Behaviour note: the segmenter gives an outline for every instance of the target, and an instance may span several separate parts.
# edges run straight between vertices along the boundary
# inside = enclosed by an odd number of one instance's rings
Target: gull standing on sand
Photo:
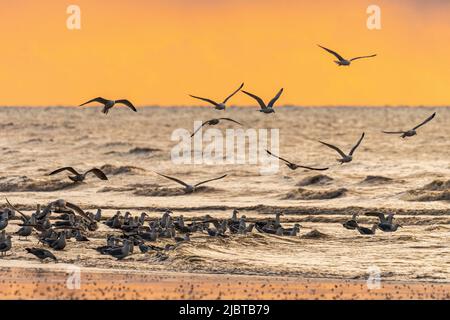
[[[283,161],[291,170],[295,170],[299,168],[302,168],[310,170],[323,171],[330,169],[328,168],[316,168],[305,166],[295,164],[289,161],[274,154],[267,150],[265,151],[270,155]]]
[[[2,256],[6,255],[6,251],[7,253],[12,247],[11,237],[12,238],[9,234],[4,240],[0,242],[0,252]]]
[[[281,95],[283,91],[283,88],[280,89],[280,90],[274,98],[266,105],[264,101],[259,97],[253,94],[246,91],[242,90],[242,92],[253,98],[257,101],[261,108],[259,111],[267,114],[271,113],[275,113],[273,107],[275,103],[279,98]]]
[[[226,177],[227,175],[226,173],[225,175],[215,178],[206,180],[193,185],[188,184],[176,178],[168,176],[155,172],[156,173],[161,176],[178,183],[184,186],[185,188],[185,193],[192,193],[196,191],[197,187],[208,182],[209,182],[222,179]]]
[[[420,127],[424,125],[430,121],[435,117],[436,113],[435,111],[433,114],[424,121],[412,129],[411,130],[403,131],[382,131],[383,133],[388,134],[401,134],[401,138],[411,137],[417,135],[417,134],[416,130]]]
[[[48,258],[53,259],[51,260],[57,261],[57,258],[49,251],[45,249],[37,248],[25,248],[25,249],[28,253],[32,254],[41,260],[41,262]]]
[[[220,123],[220,120],[224,120],[236,123],[237,124],[242,126],[242,124],[237,121],[234,120],[230,118],[216,118],[218,119],[213,119],[203,122],[201,126],[199,127],[192,133],[191,138],[204,126],[207,125],[211,126],[216,125]]]
[[[111,100],[105,99],[101,97],[97,97],[97,98],[92,99],[80,105],[81,106],[83,106],[92,102],[97,102],[104,105],[102,112],[106,115],[107,113],[108,115],[109,110],[117,104],[122,104],[126,106],[135,112],[137,112],[136,108],[134,106],[129,100],[125,99],[115,100]]]
[[[225,110],[227,101],[232,97],[238,92],[241,90],[244,85],[244,83],[242,83],[238,89],[234,91],[234,92],[224,99],[222,103],[218,103],[212,100],[207,98],[203,98],[198,96],[190,95],[192,97],[209,103],[213,105],[214,105],[214,109],[221,110]]]
[[[363,56],[356,57],[348,60],[344,58],[336,52],[320,45],[317,45],[321,48],[334,55],[338,60],[339,61],[333,61],[339,66],[350,66],[351,62],[356,60],[358,59],[375,57],[377,55],[375,54],[371,55]]]
[[[319,142],[324,145],[336,151],[340,154],[342,158],[341,159],[337,159],[337,161],[341,163],[341,164],[351,162],[353,159],[353,154],[358,147],[362,141],[365,135],[363,132],[359,140],[355,146],[353,147],[348,155],[344,153],[341,149],[333,145],[320,141]]]
[[[68,176],[68,178],[72,180],[74,182],[81,182],[85,180],[86,176],[88,173],[92,173],[100,179],[103,180],[108,180],[108,179],[104,172],[98,168],[94,168],[82,173],[77,172],[73,167],[65,167],[58,169],[48,174],[50,175],[54,175],[64,171],[68,171],[74,174],[74,176]]]

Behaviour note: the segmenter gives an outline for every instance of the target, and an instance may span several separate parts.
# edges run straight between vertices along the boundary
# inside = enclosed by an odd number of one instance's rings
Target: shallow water
[[[143,108],[137,114],[118,108],[105,117],[98,109],[54,108],[0,108],[0,118],[3,128],[0,138],[1,161],[0,193],[19,207],[30,210],[38,203],[42,204],[61,198],[76,203],[86,210],[99,207],[107,210],[108,215],[125,208],[138,215],[143,209],[155,216],[164,208],[173,208],[175,216],[182,213],[187,218],[206,215],[229,217],[233,208],[237,208],[251,220],[262,219],[281,210],[285,212],[282,223],[289,227],[296,222],[302,223],[300,237],[280,237],[256,233],[224,239],[211,239],[205,234],[193,234],[191,243],[184,244],[169,253],[167,260],[162,261],[153,255],[136,254],[120,262],[98,254],[92,249],[104,242],[103,237],[110,232],[105,226],[90,236],[94,239],[88,244],[70,243],[64,252],[58,253],[63,261],[87,266],[129,269],[232,273],[297,275],[311,277],[366,278],[369,268],[378,267],[383,278],[395,280],[449,281],[450,277],[450,175],[449,108],[291,108],[285,107],[270,115],[263,115],[251,109],[230,109],[223,113],[205,108]],[[261,176],[256,165],[174,165],[170,160],[170,150],[176,143],[170,139],[173,129],[184,128],[193,131],[193,120],[205,120],[221,116],[228,116],[254,128],[280,128],[280,155],[299,164],[331,168],[319,174],[302,170],[291,171],[280,163],[279,173]],[[353,212],[371,209],[395,213],[403,228],[392,234],[379,232],[369,237],[344,229],[341,225]],[[59,167],[69,165],[81,170],[96,166],[103,169],[110,179],[105,182],[91,176],[82,184],[74,185],[62,174],[50,177],[45,174]],[[364,130],[367,137],[356,152],[354,162],[340,166],[335,162],[336,154],[316,141],[323,140],[350,149]],[[156,175],[155,171],[178,177],[189,182],[196,182],[227,173],[227,178],[209,184],[194,194],[186,195],[172,182]],[[419,130],[418,136],[405,140],[396,136],[384,135],[379,131],[412,127],[434,111],[438,112],[437,118]],[[34,260],[22,252],[31,242],[14,239],[14,248],[7,260]],[[302,236],[316,229],[329,237],[308,239]],[[377,219],[361,216],[361,225],[370,226]],[[221,123],[215,129],[234,128],[231,124]],[[13,232],[18,227],[12,223],[6,231]]]

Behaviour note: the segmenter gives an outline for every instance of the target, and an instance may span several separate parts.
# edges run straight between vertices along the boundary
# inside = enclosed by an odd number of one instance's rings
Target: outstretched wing
[[[243,82],[240,86],[240,87],[227,97],[225,99],[223,102],[224,104],[232,97],[238,92],[241,90],[244,85],[244,84]]]
[[[424,125],[428,122],[432,120],[435,117],[436,113],[435,111],[433,114],[420,124],[413,128],[413,130],[415,130]]]
[[[339,153],[342,157],[346,157],[347,156],[342,150],[335,146],[321,141],[318,141],[322,144],[332,149],[333,149]]]
[[[230,118],[219,118],[219,120],[226,120],[237,124],[242,126],[242,125],[241,123]]]
[[[94,220],[79,207],[74,204],[69,202],[65,202],[65,206],[70,209],[71,209],[87,220],[92,223],[96,223],[96,221]]]
[[[298,165],[298,167],[310,170],[320,171],[324,171],[329,169],[328,167],[326,168],[318,168],[310,167],[306,166]]]
[[[262,109],[266,109],[267,107],[264,102],[261,98],[253,94],[246,91],[242,90],[242,92],[255,99],[258,103]]]
[[[349,154],[351,156],[353,155],[354,151],[358,148],[362,141],[365,135],[365,133],[363,132],[359,140],[356,145],[352,148]]]
[[[82,104],[79,106],[83,106],[92,102],[98,102],[102,104],[106,104],[108,101],[108,100],[101,97],[97,97]]]
[[[380,222],[387,222],[387,221],[384,214],[379,212],[368,212],[366,213],[365,214],[365,215],[370,216],[374,216],[379,218]]]
[[[341,61],[346,60],[336,52],[332,50],[327,48],[320,45],[317,45],[321,48],[332,54],[338,59]]]
[[[8,206],[9,208],[17,212],[22,215],[22,217],[28,221],[29,219],[30,221],[30,216],[28,216],[19,210],[14,206],[11,204],[7,198],[5,198]]]
[[[123,104],[131,109],[135,112],[137,112],[137,110],[133,104],[128,100],[124,99],[120,99],[122,100],[118,100],[117,99],[116,104],[122,103],[120,104]]]
[[[85,173],[87,174],[91,172],[96,175],[99,179],[104,180],[108,180],[108,179],[105,173],[101,170],[97,168],[94,168],[89,170]]]
[[[204,126],[208,124],[209,124],[210,120],[203,122],[201,126],[200,126],[191,134],[191,138]]]
[[[189,187],[189,185],[182,181],[176,178],[168,176],[155,172],[156,173],[161,176],[178,183],[186,187]]]
[[[274,103],[278,100],[281,95],[283,91],[283,89],[282,87],[275,97],[271,100],[270,101],[268,105],[269,108],[273,108]]]
[[[196,99],[198,99],[209,103],[215,106],[219,105],[218,103],[210,99],[200,97],[192,95],[189,95],[192,97]]]
[[[383,133],[388,134],[402,134],[406,132],[400,131],[393,132],[391,131],[382,131]]]
[[[377,54],[372,54],[374,55],[361,56],[350,59],[350,61],[352,61],[364,58],[369,58],[377,56]]]
[[[226,174],[220,177],[215,178],[204,181],[201,182],[196,184],[194,187],[197,187],[208,182],[209,182],[222,179],[226,177],[228,175]]]
[[[59,173],[66,170],[71,172],[72,173],[76,175],[80,175],[79,174],[73,167],[65,167],[58,169],[48,174],[51,175],[57,174]]]
[[[276,155],[272,153],[268,150],[265,151],[270,155],[283,161],[288,164],[293,165],[293,163],[287,160]]]

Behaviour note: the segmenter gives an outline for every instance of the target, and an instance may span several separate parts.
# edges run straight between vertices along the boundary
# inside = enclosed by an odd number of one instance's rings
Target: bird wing
[[[321,48],[332,54],[338,59],[341,61],[346,60],[336,52],[320,45],[317,45]]]
[[[106,104],[108,101],[108,100],[101,97],[97,97],[97,98],[92,99],[80,105],[81,106],[83,106],[92,102],[98,102],[102,104]]]
[[[266,109],[267,107],[264,102],[261,98],[253,94],[246,91],[242,90],[242,92],[248,95],[256,100],[262,109]]]
[[[282,93],[284,89],[282,87],[275,97],[271,100],[270,101],[268,105],[269,108],[273,108],[274,103],[278,100]]]
[[[208,124],[210,124],[208,123],[212,120],[209,120],[204,122],[200,125],[202,126],[200,126],[191,134],[191,138],[204,126]]]
[[[380,222],[385,222],[387,221],[384,214],[379,212],[368,212],[366,213],[365,214],[365,215],[370,216],[375,216],[379,218]]]
[[[359,140],[356,145],[352,148],[349,154],[351,156],[353,155],[354,151],[358,148],[362,141],[365,135],[365,133],[363,132]]]
[[[268,150],[265,151],[270,155],[283,161],[288,164],[289,164],[293,165],[293,163],[287,160],[276,155],[272,153]]]
[[[350,59],[350,61],[352,61],[364,58],[369,58],[377,56],[377,54],[372,54],[374,55],[361,56]]]
[[[66,170],[71,172],[72,173],[76,175],[80,175],[79,174],[73,167],[62,167],[64,168],[60,168],[48,174],[51,175],[57,174],[59,173]]]
[[[108,179],[105,173],[101,170],[97,168],[94,168],[89,170],[84,174],[87,174],[91,172],[96,175],[99,179],[104,180],[108,180]]]
[[[415,130],[424,125],[428,122],[432,120],[435,117],[436,113],[435,111],[433,114],[420,124],[413,128],[413,130]]]
[[[227,97],[225,99],[223,102],[224,104],[232,97],[238,92],[241,90],[244,85],[244,84],[243,82],[240,86],[240,87]]]
[[[156,173],[161,176],[178,183],[186,187],[188,187],[190,186],[186,183],[176,178],[168,176],[155,172]]]
[[[230,121],[242,126],[242,124],[241,123],[230,118],[225,118],[227,117],[223,118],[219,118],[219,120],[225,120]]]
[[[21,214],[23,218],[27,220],[27,221],[30,220],[30,216],[28,216],[19,210],[11,204],[7,198],[5,198],[8,206],[13,210],[14,210],[20,214]]]
[[[209,103],[215,106],[219,105],[218,103],[210,99],[200,97],[192,95],[189,95],[192,97],[196,99],[198,99]]]
[[[320,171],[324,171],[329,169],[328,167],[326,168],[318,168],[310,167],[306,166],[298,165],[298,167],[311,170]]]
[[[394,131],[396,132],[390,131],[382,131],[383,133],[388,134],[402,134],[406,132],[403,131]]]
[[[322,144],[332,149],[333,149],[339,153],[342,157],[346,157],[347,156],[342,150],[335,146],[321,141],[318,141]]]
[[[203,181],[199,183],[195,184],[195,187],[197,187],[208,182],[209,182],[225,178],[228,175],[226,174],[220,177],[215,178]]]
[[[92,223],[96,223],[96,221],[94,220],[88,215],[80,208],[76,205],[69,202],[67,202],[65,203],[66,207],[67,207],[73,210],[86,219]]]
[[[128,107],[134,111],[135,112],[137,112],[137,109],[135,107],[129,100],[125,99],[119,99],[121,100],[117,100],[116,103],[117,104],[121,103],[122,104]]]

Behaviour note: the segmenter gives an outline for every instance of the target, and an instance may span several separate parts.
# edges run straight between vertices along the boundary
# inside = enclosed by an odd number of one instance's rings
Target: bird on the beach
[[[76,241],[81,242],[86,242],[90,240],[86,237],[86,236],[82,234],[80,230],[78,230],[80,229],[76,230],[75,239]]]
[[[228,175],[226,174],[216,178],[206,180],[193,185],[188,184],[176,178],[164,175],[156,172],[159,175],[173,181],[178,183],[184,186],[184,189],[185,193],[192,193],[196,191],[196,190],[199,186],[209,182],[222,179],[226,177]]]
[[[61,231],[56,239],[50,238],[45,238],[39,239],[44,243],[45,243],[51,247],[53,249],[58,251],[63,250],[66,246],[66,233],[64,230],[62,233]]]
[[[185,233],[183,237],[174,237],[174,239],[177,243],[186,242],[190,241],[190,235],[189,233]]]
[[[357,148],[358,148],[362,141],[365,135],[363,132],[359,140],[356,145],[352,148],[348,155],[344,153],[341,149],[333,145],[320,141],[319,142],[324,145],[336,151],[340,154],[342,158],[341,159],[337,159],[337,161],[341,163],[341,164],[351,162],[353,159],[353,154]]]
[[[12,244],[11,240],[12,236],[11,235],[7,235],[4,240],[0,242],[0,254],[3,256],[7,254],[5,253],[12,249]]]
[[[100,179],[103,180],[108,180],[108,179],[104,172],[98,168],[94,168],[82,173],[77,172],[73,167],[64,167],[56,170],[48,174],[50,175],[54,175],[64,171],[68,171],[73,174],[75,175],[71,176],[67,177],[74,182],[81,182],[85,180],[87,174],[92,173]]]
[[[364,227],[358,225],[357,228],[358,232],[363,235],[374,235],[376,230],[378,226],[378,224],[373,224],[372,228],[371,229]]]
[[[386,232],[396,232],[399,227],[403,227],[401,225],[393,222],[394,217],[394,213],[389,213],[386,217],[383,213],[379,212],[367,212],[369,213],[365,213],[365,215],[370,216],[375,216],[379,218],[378,228],[383,231]]]
[[[275,97],[272,100],[271,99],[267,105],[265,103],[261,98],[253,94],[246,91],[242,90],[242,92],[251,97],[257,101],[260,107],[260,109],[259,111],[264,113],[267,114],[271,113],[275,113],[273,107],[275,103],[279,98],[281,95],[283,91],[283,89],[282,87]]]
[[[2,230],[6,228],[9,222],[9,217],[7,212],[3,211],[0,215],[0,230]]]
[[[214,106],[214,109],[221,110],[225,110],[227,101],[232,97],[238,92],[241,90],[244,85],[244,83],[242,83],[237,90],[236,90],[223,100],[223,102],[219,103],[207,98],[203,98],[198,96],[190,95],[192,97],[209,103]]]
[[[202,128],[206,125],[207,125],[211,126],[216,125],[220,123],[220,120],[224,120],[236,123],[237,124],[242,126],[242,124],[237,121],[234,120],[230,118],[216,118],[218,119],[213,119],[203,122],[201,126],[200,126],[192,133],[191,138]]]
[[[281,226],[277,229],[275,234],[279,236],[297,236],[297,234],[300,230],[301,225],[297,223],[296,223],[293,228],[285,228],[281,227]]]
[[[411,137],[417,135],[417,131],[416,130],[430,121],[435,117],[436,113],[435,111],[433,114],[421,123],[412,129],[411,130],[403,131],[382,131],[383,133],[388,134],[401,134],[401,138]]]
[[[117,248],[108,250],[106,253],[114,257],[118,260],[121,260],[128,256],[131,253],[133,244],[132,243],[130,240],[125,239],[122,247]]]
[[[280,217],[285,215],[281,212],[277,212],[275,218],[276,219],[271,219],[260,221],[255,222],[255,228],[256,228],[258,232],[275,234],[278,228],[282,227],[282,226],[280,222]]]
[[[108,114],[109,110],[114,106],[117,104],[121,104],[126,106],[135,112],[137,112],[136,108],[134,106],[129,100],[125,99],[115,100],[111,100],[105,99],[101,97],[97,97],[97,98],[92,99],[80,105],[81,106],[83,106],[92,102],[97,102],[104,105],[104,107],[102,111],[105,115]]]
[[[356,57],[351,59],[346,59],[344,58],[336,52],[320,45],[317,45],[321,48],[325,50],[335,56],[338,60],[339,61],[333,61],[339,66],[350,66],[351,62],[356,60],[364,58],[369,58],[374,57],[377,55],[375,54],[369,55]]]
[[[19,236],[19,241],[21,237],[25,237],[25,240],[28,239],[26,238],[32,234],[33,227],[31,226],[25,225],[21,227],[15,234]]]
[[[101,209],[97,209],[97,211],[95,215],[94,216],[94,220],[98,222],[100,222],[102,215],[102,211]]]
[[[53,260],[57,262],[57,258],[48,250],[40,248],[27,248],[25,249],[28,253],[32,254],[41,260],[41,262],[48,258]]]
[[[358,215],[360,214],[356,213],[353,213],[352,218],[349,220],[343,223],[343,225],[346,229],[353,230],[357,228],[358,226],[357,220],[356,220]]]
[[[285,162],[286,166],[292,170],[295,170],[299,168],[308,169],[308,170],[323,171],[330,169],[328,168],[317,168],[300,165],[298,165],[289,161],[274,154],[267,150],[266,151],[268,154]]]

